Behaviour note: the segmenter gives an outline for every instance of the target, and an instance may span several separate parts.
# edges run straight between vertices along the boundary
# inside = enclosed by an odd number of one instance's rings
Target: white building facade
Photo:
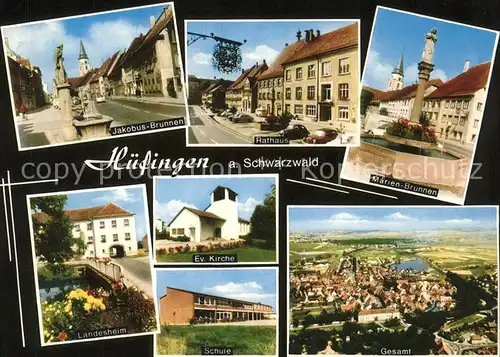
[[[216,238],[227,240],[237,239],[241,236],[247,235],[250,231],[250,222],[238,216],[238,194],[229,188],[218,186],[211,194],[211,203],[204,211],[195,209],[188,207],[183,207],[168,225],[171,237],[187,236],[193,242],[200,242],[207,239]]]
[[[74,226],[72,232],[74,238],[82,238],[87,246],[83,257],[96,257],[100,258],[111,257],[120,257],[137,255],[138,246],[136,230],[135,215],[112,203],[108,203],[107,205],[103,206],[84,209],[71,210],[65,211]]]

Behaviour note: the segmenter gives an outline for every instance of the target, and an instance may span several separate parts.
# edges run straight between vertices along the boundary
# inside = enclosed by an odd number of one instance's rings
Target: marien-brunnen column
[[[419,122],[426,85],[430,77],[430,73],[433,71],[434,65],[432,61],[434,53],[434,47],[437,40],[437,32],[436,28],[432,28],[426,35],[425,44],[421,62],[418,65],[418,76],[419,80],[410,119],[411,122]]]

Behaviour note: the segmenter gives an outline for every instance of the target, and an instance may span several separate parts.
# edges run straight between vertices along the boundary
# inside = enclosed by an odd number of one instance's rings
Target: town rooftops
[[[383,308],[381,309],[362,310],[359,313],[359,315],[371,315],[376,314],[393,313],[397,313],[398,311],[397,309],[391,308]]]
[[[269,68],[262,73],[258,78],[258,80],[270,79],[271,78],[282,77],[284,70],[282,64],[286,61],[298,51],[306,44],[305,40],[301,40],[288,45],[279,53],[279,54],[275,59]]]
[[[313,57],[333,51],[354,46],[358,44],[358,23],[356,23],[349,25],[313,38],[302,46],[300,50],[296,52],[281,64],[300,61],[309,58]]]
[[[258,302],[253,302],[249,301],[241,300],[219,296],[203,293],[196,292],[188,290],[170,287],[167,286],[166,291],[167,293],[161,297],[160,296],[160,300],[168,295],[168,290],[174,290],[192,294],[208,297],[215,298],[223,299],[242,303],[254,304],[264,306],[271,307],[273,306],[265,304]]]
[[[68,83],[75,89],[84,85],[88,83],[96,72],[97,72],[97,69],[92,69],[83,76],[80,77],[76,77],[68,78]]]
[[[243,73],[226,89],[229,90],[235,90],[242,89],[244,86],[244,81],[248,78],[254,80],[259,76],[259,74],[266,70],[268,67],[264,60],[264,62],[263,63],[259,65],[258,63],[254,64],[253,66],[248,69],[243,71]],[[251,83],[252,87],[253,83]]]
[[[441,87],[432,93],[426,98],[441,98],[465,96],[473,95],[477,91],[486,87],[490,71],[491,62],[486,62],[472,67],[466,71],[444,83]]]
[[[401,88],[400,90],[390,91],[378,93],[379,95],[378,100],[383,101],[392,101],[408,99],[415,97],[418,84],[414,84],[409,86]],[[432,86],[439,87],[443,85],[442,79],[432,79],[426,83],[426,89]]]
[[[98,218],[106,218],[126,216],[130,216],[134,215],[134,214],[126,210],[111,202],[103,206],[99,206],[86,208],[67,210],[64,211],[68,217],[70,221],[74,222],[79,221],[85,221]],[[33,214],[33,219],[40,223],[45,223],[50,220],[50,216],[43,212]]]
[[[373,101],[378,101],[386,92],[372,88],[367,86],[363,86],[362,89],[362,91],[366,91],[371,93],[373,95],[372,100]]]
[[[243,223],[247,223],[250,224],[250,221],[247,220],[243,218],[239,217],[238,216],[238,221]]]

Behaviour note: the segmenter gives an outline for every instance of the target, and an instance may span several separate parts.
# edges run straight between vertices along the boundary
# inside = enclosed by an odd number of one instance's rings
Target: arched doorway
[[[123,246],[124,245],[111,245],[109,249],[109,256],[112,258],[121,258],[125,256],[125,250]]]

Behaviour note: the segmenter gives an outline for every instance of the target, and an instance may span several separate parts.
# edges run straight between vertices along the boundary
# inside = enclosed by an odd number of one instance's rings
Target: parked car
[[[55,98],[52,100],[52,104],[55,109],[60,109],[60,102],[59,98]]]
[[[104,96],[98,95],[96,98],[96,102],[99,103],[105,102],[106,100]]]
[[[266,116],[267,114],[267,110],[264,108],[261,107],[257,108],[255,112],[257,116]]]
[[[306,143],[313,144],[324,144],[331,141],[335,139],[338,135],[339,134],[337,130],[328,128],[322,128],[324,129],[317,130],[313,133],[309,134],[304,140]]]
[[[231,118],[232,117],[228,118],[234,123],[240,123],[251,122],[254,120],[253,117],[247,114],[241,113],[237,113]]]
[[[300,124],[293,124],[295,125],[290,125],[286,128],[280,131],[280,135],[290,140],[293,140],[302,139],[306,137],[311,133],[309,131],[304,125]]]

